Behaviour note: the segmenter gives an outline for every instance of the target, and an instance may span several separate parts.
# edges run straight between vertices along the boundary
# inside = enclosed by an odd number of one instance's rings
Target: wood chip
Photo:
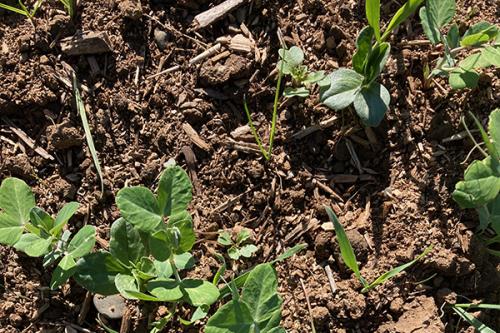
[[[208,152],[211,150],[211,146],[202,139],[198,134],[192,127],[191,125],[187,123],[183,123],[182,127],[185,132],[193,143],[200,148]]]
[[[195,16],[193,24],[195,30],[198,29],[204,28],[223,18],[232,11],[240,6],[248,0],[227,0],[214,7],[210,8],[210,9]]]
[[[86,32],[62,39],[59,43],[62,51],[68,55],[98,54],[103,53],[112,52],[111,43],[108,36],[106,32]]]
[[[229,43],[229,48],[234,51],[245,53],[251,53],[254,48],[255,48],[255,44],[248,38],[241,34],[238,34],[232,38],[230,44]]]
[[[49,160],[54,160],[54,157],[51,155],[44,149],[40,147],[36,147],[35,141],[28,136],[24,131],[19,128],[7,118],[6,117],[2,117],[2,121],[6,123],[9,127],[10,130],[15,134],[27,145],[42,157]]]

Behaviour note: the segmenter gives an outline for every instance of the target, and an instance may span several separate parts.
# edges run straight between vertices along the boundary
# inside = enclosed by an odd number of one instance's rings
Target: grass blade
[[[1,3],[0,4],[0,8],[7,10],[23,15],[27,17],[30,17],[30,14],[27,12],[19,8],[8,5]]]
[[[104,187],[103,176],[101,168],[95,147],[87,117],[85,107],[78,88],[78,83],[75,75],[73,73],[73,93],[75,97],[76,105],[79,114],[82,121],[83,126],[87,143],[95,166],[100,180],[101,186],[101,196],[104,192]]]
[[[266,160],[270,160],[266,150],[263,145],[262,142],[261,138],[254,125],[251,116],[246,99],[246,97],[244,97],[244,109],[247,116],[250,128],[253,135],[262,154],[265,158]]]
[[[365,9],[366,13],[366,17],[370,26],[373,28],[376,39],[380,42],[381,41],[380,30],[380,0],[366,0]]]
[[[452,306],[452,308],[455,312],[457,314],[464,320],[474,327],[478,332],[483,333],[496,333],[496,331],[485,325],[471,314],[467,312],[462,308],[460,307]]]
[[[455,304],[452,306],[466,309],[487,309],[500,310],[500,305],[494,304],[476,304],[470,303],[468,304]]]
[[[397,267],[381,275],[381,276],[364,288],[363,287],[362,293],[364,293],[383,283],[389,279],[397,275],[414,264],[425,256],[431,251],[433,247],[429,246],[424,250],[425,251],[413,260],[403,265]]]
[[[326,211],[331,221],[333,222],[337,240],[339,244],[342,258],[347,267],[351,269],[362,284],[366,289],[367,283],[361,275],[357,261],[353,249],[347,236],[344,229],[340,223],[337,217],[333,211],[330,207],[325,206]]]
[[[381,39],[383,42],[387,39],[394,29],[395,29],[412,14],[413,14],[423,1],[424,0],[408,0],[396,13],[388,25]]]

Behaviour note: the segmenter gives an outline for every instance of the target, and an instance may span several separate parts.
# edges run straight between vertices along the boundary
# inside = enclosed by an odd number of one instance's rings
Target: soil
[[[500,260],[489,255],[474,234],[478,219],[473,212],[460,210],[450,195],[468,163],[476,156],[466,159],[472,144],[466,139],[448,142],[442,140],[462,131],[460,120],[469,110],[485,121],[490,111],[500,106],[500,70],[491,69],[483,72],[478,89],[453,92],[441,78],[426,86],[423,79],[424,66],[439,56],[430,45],[409,45],[407,41],[426,39],[416,16],[403,24],[393,36],[391,57],[380,81],[391,91],[391,107],[381,127],[366,130],[350,109],[337,113],[319,104],[317,91],[307,100],[292,99],[280,104],[276,140],[271,161],[266,161],[255,148],[243,108],[245,95],[257,126],[267,138],[275,87],[279,43],[276,32],[279,27],[288,46],[297,45],[304,49],[310,69],[330,71],[349,66],[358,32],[366,24],[362,0],[258,0],[241,7],[207,29],[192,30],[193,17],[222,1],[185,0],[181,1],[156,0],[146,1],[80,0],[77,19],[70,21],[59,2],[46,1],[33,20],[0,10],[0,180],[13,175],[32,185],[39,206],[54,214],[68,201],[79,201],[82,206],[68,228],[75,230],[87,223],[97,226],[100,238],[108,240],[110,224],[119,216],[113,196],[126,185],[143,185],[154,189],[159,173],[170,158],[188,170],[194,185],[194,201],[191,207],[199,239],[194,252],[200,266],[192,274],[211,279],[219,264],[210,254],[216,248],[213,231],[243,226],[252,230],[260,252],[237,268],[241,270],[274,258],[296,243],[307,243],[307,250],[278,265],[279,289],[284,301],[282,326],[289,332],[311,332],[311,317],[318,332],[472,332],[444,304],[477,301],[500,304]],[[97,313],[84,290],[71,281],[57,291],[49,291],[51,271],[43,269],[41,260],[28,257],[8,247],[0,247],[0,332],[72,332],[76,330],[104,331],[96,321]],[[370,281],[389,269],[413,259],[429,245],[435,246],[425,260],[370,292],[361,295],[359,282],[342,263],[333,232],[320,228],[328,220],[323,205],[333,205],[354,244],[363,276]],[[70,67],[88,91],[82,93],[104,175],[104,194],[101,189],[74,105],[71,89],[62,81]],[[79,31],[107,31],[112,53],[75,56],[62,53],[58,41]],[[459,0],[457,20],[462,31],[479,20],[500,23],[500,3],[488,0]],[[220,37],[250,40],[248,48],[235,49],[225,42],[219,52],[200,63],[190,66],[188,61],[215,44]],[[333,125],[296,140],[293,136],[301,130],[337,116]],[[500,331],[500,315],[490,312],[476,313],[486,325]],[[12,130],[15,125],[53,158],[44,157]],[[382,18],[388,18],[398,9],[398,1],[383,1]],[[131,302],[131,331],[139,331],[141,314]],[[177,321],[166,328],[165,332],[186,332]],[[325,269],[330,268],[337,287],[333,293]],[[150,77],[177,64],[178,70]],[[118,331],[120,319],[106,323]],[[202,333],[201,324],[188,329]],[[360,162],[356,164],[349,151],[354,151]]]

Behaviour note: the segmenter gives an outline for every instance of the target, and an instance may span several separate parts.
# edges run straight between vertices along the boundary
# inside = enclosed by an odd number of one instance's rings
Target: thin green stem
[[[276,130],[277,114],[278,105],[282,79],[283,75],[282,73],[283,69],[284,61],[282,61],[280,70],[279,70],[277,86],[275,96],[273,108],[273,112],[271,130],[269,141],[269,145],[268,156],[271,156],[274,140]]]
[[[246,95],[244,98],[244,106],[245,112],[247,116],[250,128],[253,135],[261,152],[267,161],[268,159],[269,161],[269,157],[266,150],[263,145],[262,142],[261,138],[256,129],[253,123],[251,116],[246,99]]]
[[[462,116],[462,120],[461,118],[464,127],[468,135],[475,145],[475,147],[477,147],[484,156],[484,157],[488,157],[488,154],[482,149],[473,136],[468,127],[466,123],[464,118]]]
[[[177,268],[174,259],[172,255],[169,259],[170,265],[171,263],[172,268],[176,281],[180,284],[182,281],[182,279],[181,279]]]

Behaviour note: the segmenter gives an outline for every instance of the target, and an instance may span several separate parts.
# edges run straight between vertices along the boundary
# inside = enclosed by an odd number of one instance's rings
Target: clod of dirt
[[[396,323],[388,323],[380,326],[377,332],[380,333],[438,333],[444,332],[444,326],[439,316],[437,306],[432,298],[424,296],[420,296],[404,307],[405,311]]]
[[[466,275],[471,273],[475,270],[476,266],[471,261],[464,257],[459,256],[447,249],[443,249],[435,254],[430,260],[430,266],[440,273],[445,276],[453,276],[458,277]]]
[[[341,319],[348,320],[356,320],[362,318],[366,310],[366,301],[364,295],[353,289],[351,285],[347,282],[341,281],[337,283],[338,291],[336,295],[334,300],[327,303],[328,308],[334,317]]]
[[[313,308],[311,313],[315,324],[315,328],[321,331],[328,327],[328,324],[330,320],[329,312],[328,308],[320,306],[316,306],[318,307]]]
[[[142,16],[142,9],[141,5],[139,1],[134,1],[124,0],[119,2],[118,7],[123,17],[128,19],[135,20],[139,20]]]
[[[440,288],[436,293],[436,302],[438,305],[442,305],[444,303],[453,304],[457,303],[457,294],[451,290],[447,288]]]
[[[63,197],[71,200],[75,198],[77,190],[75,186],[64,179],[62,178],[58,178],[53,182],[53,186],[56,192],[57,191]]]
[[[48,22],[48,27],[50,34],[54,37],[60,34],[63,30],[67,29],[67,26],[70,21],[70,20],[69,16],[65,15],[56,15]]]
[[[74,127],[72,127],[67,123],[63,123],[61,124],[48,126],[47,131],[47,136],[50,146],[54,149],[58,150],[62,150],[77,146],[81,146],[83,142],[83,137],[78,129]]]
[[[20,154],[5,160],[4,168],[10,172],[14,176],[16,176],[30,180],[36,179],[36,174],[28,156],[24,154]]]
[[[157,28],[155,28],[154,33],[154,39],[158,48],[163,51],[166,47],[169,40],[170,35],[166,32]]]
[[[250,63],[248,59],[244,57],[236,55],[230,55],[223,64],[219,63],[214,63],[210,60],[204,63],[201,68],[199,79],[201,85],[208,86],[224,84],[231,80],[242,78],[246,74],[248,73],[250,67]]]
[[[9,320],[12,326],[16,327],[21,325],[23,321],[22,317],[15,313],[14,313],[10,315],[9,316]]]
[[[327,232],[323,231],[325,232],[321,232],[316,236],[314,244],[315,244],[315,252],[316,256],[319,260],[323,260],[328,259],[328,258],[331,254],[332,248],[333,250],[332,241],[332,237],[333,237],[331,232]]]
[[[118,319],[122,317],[126,309],[126,304],[122,296],[118,295],[105,296],[97,294],[93,297],[93,302],[98,312],[102,314],[111,319]]]

